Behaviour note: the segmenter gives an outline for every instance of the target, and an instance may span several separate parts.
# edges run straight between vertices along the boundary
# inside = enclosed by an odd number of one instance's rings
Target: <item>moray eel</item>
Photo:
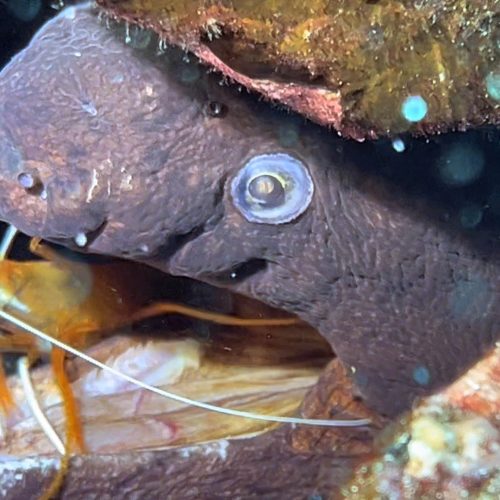
[[[453,380],[496,342],[500,320],[500,263],[497,250],[489,236],[474,239],[434,217],[435,207],[426,200],[392,188],[366,167],[376,161],[373,146],[349,143],[320,128],[273,109],[241,91],[221,84],[219,75],[209,74],[187,55],[153,44],[147,32],[126,37],[122,28],[107,29],[87,7],[69,8],[43,27],[23,52],[13,59],[0,75],[0,217],[24,232],[92,252],[139,260],[166,272],[222,286],[298,315],[319,330],[351,373],[360,395],[367,405],[387,415],[396,415],[418,396]]]

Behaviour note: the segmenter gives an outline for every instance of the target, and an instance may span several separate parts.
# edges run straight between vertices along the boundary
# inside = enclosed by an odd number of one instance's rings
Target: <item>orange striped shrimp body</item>
[[[17,262],[10,260],[0,261],[0,306],[7,311],[50,335],[75,347],[81,349],[96,341],[102,334],[130,322],[133,315],[151,294],[146,280],[136,280],[134,287],[130,286],[132,266],[126,263],[118,263],[102,265],[96,264],[92,265],[65,260],[48,247],[43,247],[36,241],[30,246],[37,254],[50,257],[50,261]],[[65,407],[68,430],[67,440],[72,448],[80,451],[84,449],[83,435],[78,416],[78,411],[64,369],[64,351],[40,344],[31,334],[20,331],[10,324],[2,323],[0,328],[6,333],[0,337],[0,352],[17,352],[27,354],[32,362],[49,352],[55,376],[62,393]],[[5,413],[12,408],[12,399],[3,372],[0,372],[0,404]]]
[[[131,314],[140,309],[150,295],[149,288],[144,280],[137,279],[133,288],[130,286],[131,274],[138,269],[126,263],[116,263],[103,265],[74,263],[68,262],[64,265],[50,261],[17,262],[9,260],[0,261],[0,306],[34,326],[57,338],[66,340],[75,347],[83,347],[88,345],[87,336],[105,330],[109,331],[129,321]],[[5,329],[10,330],[10,325],[4,325]],[[39,350],[45,350],[43,346],[39,346]],[[0,350],[4,347],[0,342]]]

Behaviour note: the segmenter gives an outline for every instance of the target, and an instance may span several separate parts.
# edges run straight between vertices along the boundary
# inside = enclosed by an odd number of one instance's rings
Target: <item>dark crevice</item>
[[[184,246],[198,237],[205,231],[205,224],[200,224],[189,231],[185,233],[175,233],[168,237],[164,245],[161,246],[158,250],[158,254],[161,255],[162,259],[168,260],[176,253],[181,250]]]
[[[108,223],[107,218],[94,229],[87,231],[81,231],[85,236],[85,242],[83,245],[79,245],[75,240],[76,236],[70,239],[66,237],[62,238],[56,238],[58,237],[51,238],[52,243],[54,243],[75,251],[80,251],[84,248],[90,247],[95,240],[104,232],[106,228]]]
[[[224,172],[219,179],[217,184],[218,184],[216,189],[215,189],[213,201],[214,207],[222,206],[222,202],[224,194],[226,181],[228,174]]]
[[[158,250],[158,255],[161,255],[162,259],[168,260],[176,253],[182,249],[185,245],[217,226],[224,214],[222,201],[224,194],[224,189],[226,177],[225,175],[219,179],[218,184],[214,192],[213,205],[214,208],[213,213],[207,220],[202,223],[197,225],[187,232],[181,233],[175,233],[169,236],[164,244]]]

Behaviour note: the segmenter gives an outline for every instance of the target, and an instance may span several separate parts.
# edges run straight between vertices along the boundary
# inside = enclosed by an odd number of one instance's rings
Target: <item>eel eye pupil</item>
[[[260,175],[251,180],[248,186],[248,191],[255,201],[267,207],[275,207],[281,205],[285,202],[285,187],[283,182],[278,178],[272,175],[264,174],[265,175]]]

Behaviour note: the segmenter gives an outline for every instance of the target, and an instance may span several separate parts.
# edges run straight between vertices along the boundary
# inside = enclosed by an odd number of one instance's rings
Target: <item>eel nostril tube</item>
[[[31,194],[39,194],[43,191],[44,187],[42,182],[39,177],[36,173],[22,172],[18,174],[17,179],[19,185]]]

